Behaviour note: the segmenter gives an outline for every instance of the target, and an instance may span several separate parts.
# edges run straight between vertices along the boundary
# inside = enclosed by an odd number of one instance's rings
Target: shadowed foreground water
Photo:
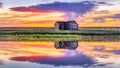
[[[86,42],[78,41],[74,40],[76,41],[54,41],[56,42],[50,41],[24,41],[26,42],[20,41],[0,41],[0,68],[102,68],[119,68],[120,66],[120,46],[120,42],[110,42],[98,41],[94,41]]]

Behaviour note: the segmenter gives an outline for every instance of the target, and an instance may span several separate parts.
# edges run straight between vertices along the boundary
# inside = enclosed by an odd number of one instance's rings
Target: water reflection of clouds
[[[107,47],[103,46],[94,46],[93,48],[93,52],[94,51],[106,52],[115,54],[120,55],[120,49],[116,49],[112,48],[112,50],[106,50]]]
[[[115,54],[120,55],[120,50],[105,50],[104,52],[112,53]]]
[[[68,67],[69,68],[77,67],[78,68],[82,66],[82,68],[86,66],[86,67],[97,68],[104,68],[110,65],[115,65],[119,64],[120,55],[120,47],[118,46],[120,44],[119,42],[79,42],[78,47],[76,45],[74,49],[72,45],[67,46],[68,42],[69,41],[65,42],[67,41],[63,42],[62,41],[62,45],[66,47],[56,48],[54,48],[54,44],[52,41],[50,45],[48,42],[44,42],[44,44],[41,42],[35,42],[37,43],[29,42],[18,42],[20,43],[15,42],[10,44],[11,43],[4,42],[4,46],[2,41],[0,46],[1,50],[0,51],[1,54],[0,55],[5,54],[12,56],[12,58],[10,58],[10,61],[14,63],[13,60],[16,62],[20,62],[21,61],[25,63],[27,63],[24,61],[27,61],[32,64],[34,65],[34,63],[41,66],[42,65],[46,65],[46,68],[48,68],[47,64],[48,65],[53,67],[51,68],[55,68],[57,65],[60,68]],[[117,45],[113,45],[115,44],[119,44]],[[74,43],[73,41],[71,44]],[[111,67],[113,66],[109,66]],[[76,43],[77,45],[77,42]]]
[[[93,50],[98,51],[106,50],[105,49],[106,47],[102,45],[103,46],[95,46],[94,45]]]
[[[0,60],[0,65],[4,64],[3,63],[3,60]]]
[[[67,54],[65,56],[57,57],[44,56],[34,57],[12,57],[11,60],[21,61],[25,61],[34,62],[40,64],[48,64],[56,66],[80,66],[87,67],[92,65],[96,63],[96,61],[92,58],[88,56],[85,55],[85,54],[77,52],[78,51],[73,52],[76,54],[72,55],[72,54],[69,55],[70,52],[66,51],[68,52],[64,52]]]

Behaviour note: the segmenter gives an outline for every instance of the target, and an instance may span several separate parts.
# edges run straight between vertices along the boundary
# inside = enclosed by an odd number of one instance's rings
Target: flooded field
[[[62,41],[50,41],[46,40],[48,41],[0,41],[0,68],[36,68],[102,68],[119,68],[120,66],[120,45],[119,47],[120,43],[119,41],[84,41],[72,40],[66,41],[68,40]]]

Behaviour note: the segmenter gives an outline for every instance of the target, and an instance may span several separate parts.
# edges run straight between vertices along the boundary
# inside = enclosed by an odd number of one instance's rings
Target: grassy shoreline
[[[92,36],[88,35],[90,36],[75,35],[45,35],[35,34],[33,35],[0,35],[0,40],[3,41],[1,40],[5,41],[3,40],[8,41],[27,41],[25,40],[32,41],[46,40],[50,41],[48,40],[54,41],[67,40],[73,40],[86,41],[120,41],[120,36],[118,35],[112,35],[104,36],[106,35],[102,36],[104,35],[98,36],[96,35]]]
[[[22,41],[27,40],[33,41],[36,40],[54,40],[52,41],[59,40],[81,40],[85,41],[83,40],[88,41],[119,41],[120,39],[120,31],[116,31],[108,30],[110,31],[106,30],[84,30],[78,31],[80,30],[76,31],[64,30],[59,31],[53,30],[55,31],[27,31],[21,30],[23,31],[0,31],[0,40],[9,40],[7,41],[12,40],[10,41],[15,40],[19,40],[17,41],[21,40],[19,41],[24,40]]]
[[[71,31],[69,30],[65,30],[55,31],[57,30],[49,31],[43,31],[45,30],[41,31],[37,30],[39,31],[26,31],[28,30],[24,31],[26,30],[22,30],[20,31],[0,31],[0,35],[29,35],[34,34],[47,35],[45,34],[50,35],[120,35],[120,31],[106,30],[80,30],[82,31],[78,30]]]

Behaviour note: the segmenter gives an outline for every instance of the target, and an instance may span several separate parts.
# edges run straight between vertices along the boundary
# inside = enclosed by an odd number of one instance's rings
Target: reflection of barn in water
[[[55,24],[55,29],[58,30],[78,30],[78,24],[74,21],[66,21],[68,22],[62,21],[57,21]]]
[[[56,49],[70,49],[75,50],[78,46],[78,41],[59,41],[54,43],[56,44],[54,45]]]

